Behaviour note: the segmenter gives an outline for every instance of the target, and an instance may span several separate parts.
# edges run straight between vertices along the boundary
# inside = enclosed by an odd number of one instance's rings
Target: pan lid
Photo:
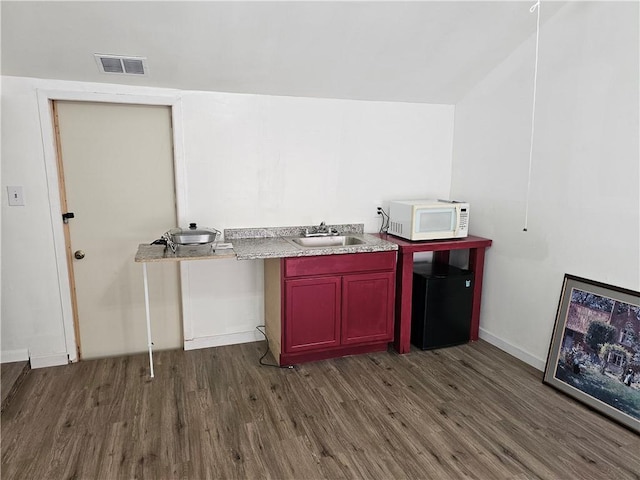
[[[213,233],[217,233],[217,231],[213,229],[203,228],[199,228],[196,223],[190,223],[187,228],[178,227],[171,230],[170,233],[175,235],[178,234],[186,236],[192,236],[209,235]]]

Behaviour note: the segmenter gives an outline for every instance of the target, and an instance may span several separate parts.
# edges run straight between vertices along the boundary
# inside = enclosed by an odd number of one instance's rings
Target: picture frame
[[[636,432],[640,434],[640,292],[618,287],[571,275],[565,274],[544,374],[543,382]]]

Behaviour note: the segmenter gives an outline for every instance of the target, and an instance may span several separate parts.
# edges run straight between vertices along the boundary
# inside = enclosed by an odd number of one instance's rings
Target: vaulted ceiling
[[[535,31],[537,16],[528,10],[535,1],[390,1],[247,2],[185,1],[51,1],[1,1],[2,75],[153,86],[192,90],[429,103],[454,103]],[[144,77],[101,74],[94,57],[96,53],[147,57],[148,73]],[[542,1],[541,17],[543,23],[563,6],[561,2]]]

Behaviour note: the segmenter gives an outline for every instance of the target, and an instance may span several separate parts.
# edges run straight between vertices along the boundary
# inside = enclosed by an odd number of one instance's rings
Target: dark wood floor
[[[21,361],[17,362],[2,363],[0,367],[0,384],[1,404],[0,411],[2,411],[6,408],[24,380],[30,369],[29,361]]]
[[[640,437],[542,384],[541,373],[480,340],[464,346],[429,352],[413,351],[409,354],[380,353],[307,364],[288,370],[258,366],[263,342],[202,350],[157,352],[155,380],[148,377],[147,355],[80,362],[69,366],[33,370],[2,416],[2,478],[46,479],[187,478],[311,479],[315,478],[428,479],[640,479]]]

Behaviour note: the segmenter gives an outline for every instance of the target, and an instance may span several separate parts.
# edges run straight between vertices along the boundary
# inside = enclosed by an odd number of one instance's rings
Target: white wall
[[[11,88],[11,80],[2,83],[2,200],[2,308],[1,341],[2,361],[25,360],[30,350],[41,355],[66,354],[66,348],[62,317],[62,311],[48,205],[47,179],[45,174],[36,95],[32,88]],[[6,185],[24,186],[25,206],[7,207]],[[5,90],[11,91],[10,95],[5,95]]]
[[[374,207],[394,197],[448,196],[451,177],[451,157],[453,129],[453,106],[279,97],[183,91],[181,95],[183,137],[180,168],[187,191],[179,212],[183,223],[194,221],[203,226],[223,228],[329,223],[365,223],[365,231],[376,231],[380,224]],[[2,201],[2,360],[29,352],[34,356],[56,356],[66,351],[62,301],[56,266],[36,89],[140,95],[176,95],[176,90],[171,90],[8,77],[2,77],[2,185],[23,185],[27,202],[25,207],[7,207],[6,195]],[[186,348],[253,340],[256,326],[262,322],[262,261],[225,260],[183,263]]]
[[[376,231],[379,227],[376,206],[391,198],[424,196],[428,194],[448,195],[450,180],[453,110],[451,106],[426,105],[200,93],[183,98],[185,115],[191,119],[185,126],[188,189],[191,199],[189,209],[193,214],[187,221],[199,221],[217,228],[311,224],[364,222],[366,231]],[[263,318],[262,261],[241,263],[225,261],[214,265],[195,262],[187,264],[193,311],[186,314],[193,319],[193,333],[185,332],[185,338],[212,337],[193,341],[196,346],[220,343],[214,336],[245,331],[250,333],[246,340],[255,338],[255,327]],[[212,314],[217,318],[215,322],[208,321]],[[207,299],[216,296],[215,303]]]
[[[454,154],[451,195],[472,202],[471,232],[495,240],[487,254],[480,335],[540,369],[544,368],[564,274],[568,273],[634,290],[640,290],[640,225],[638,117],[639,53],[638,3],[571,2],[543,26],[540,36],[540,58],[531,186],[527,232],[523,232],[528,171],[535,36],[529,39],[456,105]]]

